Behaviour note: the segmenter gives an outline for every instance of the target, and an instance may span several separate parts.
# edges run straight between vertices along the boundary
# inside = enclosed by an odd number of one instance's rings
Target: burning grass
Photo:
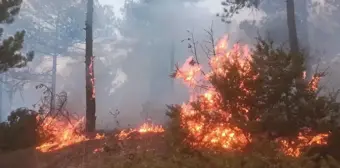
[[[42,120],[42,122],[39,128],[39,134],[49,137],[43,143],[36,147],[37,150],[41,152],[50,152],[60,150],[66,147],[88,141],[93,140],[97,140],[104,139],[106,135],[98,133],[91,137],[84,134],[84,117],[77,119],[67,119],[63,117],[53,117],[55,118],[49,116],[45,117],[41,116],[37,117],[37,121]],[[122,130],[117,134],[115,136],[117,140],[124,141],[122,140],[130,139],[133,135],[137,134],[160,133],[164,132],[164,128],[160,125],[155,125],[151,123],[143,123],[139,128],[133,129],[126,129]],[[104,150],[99,148],[94,150],[95,153]]]
[[[43,119],[38,131],[42,135],[48,136],[47,140],[35,148],[41,152],[49,152],[57,150],[59,150],[68,146],[72,145],[93,139],[103,139],[105,135],[96,134],[94,138],[87,137],[84,133],[84,118],[78,119],[68,119],[61,117],[49,117],[51,116],[43,117],[41,116],[37,118],[38,121]]]

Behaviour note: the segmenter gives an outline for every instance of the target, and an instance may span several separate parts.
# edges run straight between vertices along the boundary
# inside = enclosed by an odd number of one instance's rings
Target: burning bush
[[[52,93],[51,89],[43,84],[39,84],[36,89],[43,89],[43,95],[41,101],[34,106],[39,106],[38,112],[24,108],[17,109],[8,117],[8,121],[0,124],[0,149],[6,151],[20,149],[35,146],[38,151],[47,152],[58,150],[71,145],[82,142],[94,139],[101,139],[105,136],[97,134],[94,136],[88,136],[84,134],[84,127],[85,123],[84,117],[78,117],[76,114],[68,112],[65,108],[67,100],[67,95],[64,91],[55,95],[56,99],[55,106],[51,107],[51,97]]]
[[[229,49],[226,35],[216,44],[209,60],[209,71],[205,72],[203,66],[198,63],[197,56],[188,58],[182,67],[177,69],[173,76],[182,80],[189,86],[191,93],[190,101],[177,107],[172,107],[169,114],[173,121],[172,126],[183,133],[182,140],[192,148],[201,149],[226,149],[230,151],[254,151],[254,143],[266,140],[275,142],[279,147],[279,151],[292,156],[299,156],[305,148],[315,145],[327,144],[328,136],[336,130],[338,117],[339,105],[332,96],[319,96],[318,82],[325,73],[316,72],[311,80],[306,79],[306,74],[304,62],[304,54],[287,52],[286,48],[274,46],[273,42],[260,39],[252,51],[245,46],[236,44]]]

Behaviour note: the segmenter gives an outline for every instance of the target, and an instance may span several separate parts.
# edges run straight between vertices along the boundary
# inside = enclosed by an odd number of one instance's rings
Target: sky
[[[206,0],[198,5],[203,6],[204,6],[208,8],[212,13],[216,13],[220,11],[221,5],[221,0]],[[120,11],[119,10],[124,4],[125,0],[98,0],[103,4],[112,5],[114,7],[115,13],[119,16]]]
[[[120,13],[119,10],[124,4],[125,0],[99,0],[99,2],[101,2],[103,4],[112,5],[114,8],[115,13],[118,15]]]
[[[221,1],[223,0],[204,0],[204,1],[199,3],[198,6],[204,7],[209,9],[208,10],[212,13],[218,13],[222,11],[221,5]],[[120,10],[123,7],[125,0],[100,0],[98,1],[104,4],[110,5],[114,7],[114,11],[117,17],[121,17],[122,16]],[[235,16],[235,20],[243,20],[250,17],[251,16],[255,18],[259,16],[253,13],[247,12],[243,12],[245,13],[240,13],[236,18]]]

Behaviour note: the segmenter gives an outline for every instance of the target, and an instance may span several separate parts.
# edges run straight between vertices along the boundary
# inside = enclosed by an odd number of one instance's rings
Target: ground
[[[105,139],[88,141],[66,147],[60,150],[51,152],[43,153],[38,151],[33,148],[19,150],[4,154],[0,154],[0,167],[3,168],[78,168],[82,167],[91,168],[120,167],[126,167],[126,164],[131,164],[136,157],[140,153],[148,152],[155,153],[159,156],[165,153],[165,142],[163,139],[163,134],[157,133],[141,134],[137,132],[132,134],[125,140],[119,140],[112,134],[107,134]],[[122,160],[125,162],[116,162],[116,160]]]

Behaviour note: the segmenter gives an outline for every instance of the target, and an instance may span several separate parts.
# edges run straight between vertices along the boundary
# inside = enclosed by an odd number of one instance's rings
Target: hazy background
[[[268,32],[281,42],[287,42],[286,24],[282,9],[273,10],[273,4],[262,5],[258,11],[245,10],[235,17],[231,24],[222,23],[216,13],[223,11],[219,0],[142,0],[138,1],[126,0],[99,0],[96,4],[94,18],[94,48],[95,62],[97,123],[99,128],[112,128],[116,126],[113,116],[108,112],[118,109],[121,113],[118,118],[122,126],[139,124],[147,114],[156,122],[163,122],[165,118],[165,105],[184,102],[187,98],[186,88],[180,82],[171,80],[169,75],[174,68],[171,62],[183,63],[187,57],[191,55],[187,48],[187,42],[180,42],[188,37],[187,29],[194,32],[195,38],[199,41],[207,40],[207,34],[203,31],[213,25],[214,32],[216,39],[226,33],[230,35],[232,43],[238,41],[245,43],[253,43],[258,32],[266,36]],[[65,90],[68,94],[68,110],[85,116],[85,93],[84,52],[85,34],[84,29],[86,5],[85,0],[30,0],[25,2],[19,17],[13,24],[5,28],[5,32],[11,34],[17,30],[25,29],[27,33],[25,44],[25,50],[32,50],[36,52],[36,57],[29,67],[20,70],[13,70],[5,74],[3,78],[6,82],[2,90],[3,105],[1,110],[3,119],[13,110],[19,107],[31,107],[41,98],[42,92],[35,89],[35,85],[42,83],[50,85],[51,80],[52,54],[58,54],[58,67],[57,88],[58,92]],[[310,8],[308,15],[308,27],[300,31],[308,35],[308,49],[315,58],[319,58],[324,66],[332,65],[336,67],[337,63],[337,56],[340,38],[336,30],[339,30],[338,12],[331,11],[332,7],[322,3],[317,7]],[[152,102],[152,108],[143,112],[142,105],[148,102]],[[337,68],[332,68],[332,78],[336,80]],[[199,60],[207,61],[203,53]],[[334,82],[328,86],[336,87],[338,83]]]

